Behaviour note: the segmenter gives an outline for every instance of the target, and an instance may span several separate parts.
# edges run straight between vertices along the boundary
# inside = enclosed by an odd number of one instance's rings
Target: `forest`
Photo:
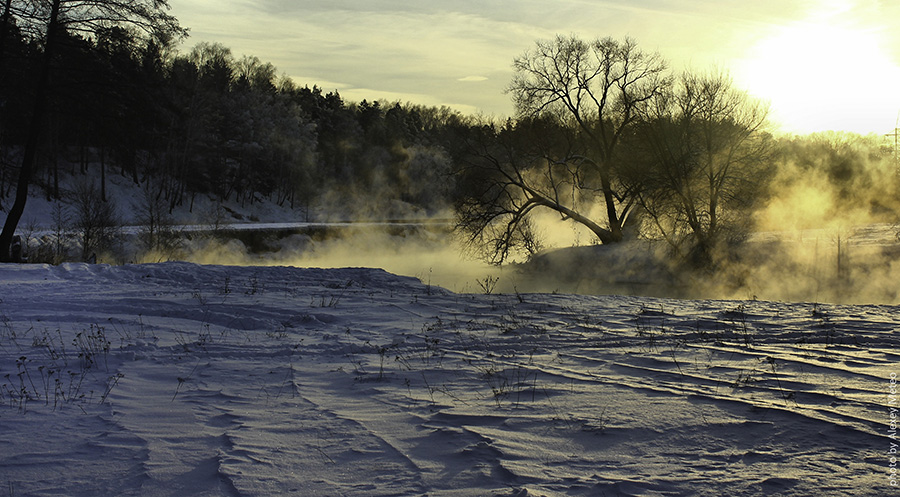
[[[114,3],[61,0],[46,3],[61,10],[51,12],[35,3],[5,1],[0,38],[0,211],[13,213],[23,180],[51,200],[81,195],[103,207],[108,175],[119,175],[139,186],[159,214],[192,204],[199,195],[247,204],[264,200],[295,209],[298,221],[311,221],[312,206],[334,205],[335,215],[394,220],[415,213],[422,218],[453,209],[458,233],[488,261],[497,263],[537,254],[547,246],[540,223],[573,223],[589,231],[591,243],[612,244],[631,239],[659,240],[669,247],[672,259],[707,268],[754,229],[798,229],[821,226],[824,218],[877,222],[896,222],[898,184],[896,150],[883,137],[833,133],[799,136],[774,133],[763,103],[756,102],[720,72],[676,74],[658,54],[642,51],[632,39],[558,37],[540,41],[512,62],[514,75],[507,90],[517,109],[514,117],[471,116],[452,109],[378,100],[348,103],[338,93],[292,80],[256,56],[235,56],[226,45],[201,42],[185,53],[177,50],[187,31],[160,11],[165,2],[136,2],[130,9]],[[67,174],[96,178],[87,192],[64,191],[59,180]],[[18,218],[8,214],[0,245],[4,259]],[[824,197],[816,207],[803,208],[803,190]]]
[[[89,38],[73,33],[64,33],[53,68],[49,107],[41,139],[38,182],[52,198],[59,198],[60,164],[77,166],[77,172],[85,173],[89,165],[101,163],[101,172],[125,175],[137,183],[150,182],[172,206],[188,203],[201,192],[249,203],[262,197],[303,210],[311,197],[326,190],[362,190],[389,191],[412,204],[426,206],[438,194],[429,190],[441,183],[428,178],[448,168],[447,138],[465,119],[451,110],[382,102],[347,103],[334,91],[299,86],[256,57],[236,58],[226,46],[202,43],[184,55],[153,40],[139,40],[133,32],[114,27]],[[8,199],[15,186],[15,172],[33,106],[36,73],[41,65],[41,45],[12,30],[7,41],[3,87],[2,135],[4,166],[0,182],[0,200]]]

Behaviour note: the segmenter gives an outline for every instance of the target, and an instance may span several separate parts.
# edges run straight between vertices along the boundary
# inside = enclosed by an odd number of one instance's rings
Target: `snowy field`
[[[892,418],[894,379],[900,371],[900,308],[886,305],[828,305],[547,294],[458,294],[382,270],[206,266],[182,262],[140,265],[0,266],[0,495],[296,496],[590,496],[899,495],[900,489],[891,486]]]

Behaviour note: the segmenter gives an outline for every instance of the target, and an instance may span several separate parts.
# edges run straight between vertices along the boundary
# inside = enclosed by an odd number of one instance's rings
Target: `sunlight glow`
[[[877,31],[842,22],[840,15],[829,18],[790,24],[780,28],[750,49],[749,56],[736,70],[736,79],[754,95],[770,102],[773,120],[781,124],[782,131],[804,133],[828,130],[841,130],[862,133],[883,133],[893,128],[900,105],[900,68],[887,53]]]

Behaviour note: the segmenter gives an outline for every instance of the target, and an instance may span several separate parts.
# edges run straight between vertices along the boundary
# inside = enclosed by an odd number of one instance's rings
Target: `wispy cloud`
[[[791,23],[832,8],[835,0],[760,0],[752,3],[711,0],[685,2],[678,0],[525,0],[497,2],[474,0],[412,2],[396,0],[264,0],[256,3],[245,0],[182,0],[174,4],[174,14],[193,30],[188,45],[201,41],[218,41],[232,48],[236,54],[251,54],[273,63],[301,84],[316,84],[327,90],[336,89],[349,98],[371,90],[368,99],[383,98],[450,105],[460,109],[479,109],[488,113],[509,114],[513,109],[503,90],[512,76],[511,61],[534,44],[535,39],[547,39],[558,33],[573,33],[586,38],[607,36],[635,38],[643,49],[659,51],[676,70],[685,67],[706,69],[712,65],[728,69],[745,57],[753,47]],[[900,19],[899,7],[889,0],[859,0],[851,3],[855,12],[867,11],[868,18],[881,18],[880,31],[899,48],[897,23],[889,27],[887,19]]]
[[[193,42],[213,39],[232,47],[236,53],[252,53],[272,62],[289,75],[311,78],[299,84],[334,85],[344,95],[358,94],[358,89],[367,88],[378,94],[451,105],[458,108],[483,108],[492,112],[508,111],[508,103],[501,91],[508,78],[512,58],[533,40],[533,30],[521,25],[463,11],[426,8],[422,6],[412,8],[399,2],[370,2],[361,8],[353,2],[304,2],[302,10],[295,2],[261,2],[255,11],[243,2],[224,3],[211,12],[201,9],[185,10],[187,24],[193,26]],[[495,82],[495,88],[486,88],[484,94],[471,94],[472,75]]]

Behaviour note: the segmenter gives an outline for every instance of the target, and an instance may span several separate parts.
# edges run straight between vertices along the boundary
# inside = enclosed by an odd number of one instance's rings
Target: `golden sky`
[[[782,131],[800,133],[835,130],[882,134],[892,131],[900,111],[900,1],[894,0],[570,0],[422,0],[415,2],[396,0],[171,0],[172,12],[191,32],[185,50],[201,41],[218,42],[230,47],[236,56],[253,55],[276,66],[300,85],[318,85],[326,91],[337,90],[346,100],[383,99],[453,107],[465,112],[501,116],[513,114],[510,98],[503,91],[512,77],[512,60],[533,46],[535,40],[573,33],[583,38],[631,36],[643,49],[662,53],[674,70],[723,70],[730,73],[739,87],[770,103],[772,119]]]

